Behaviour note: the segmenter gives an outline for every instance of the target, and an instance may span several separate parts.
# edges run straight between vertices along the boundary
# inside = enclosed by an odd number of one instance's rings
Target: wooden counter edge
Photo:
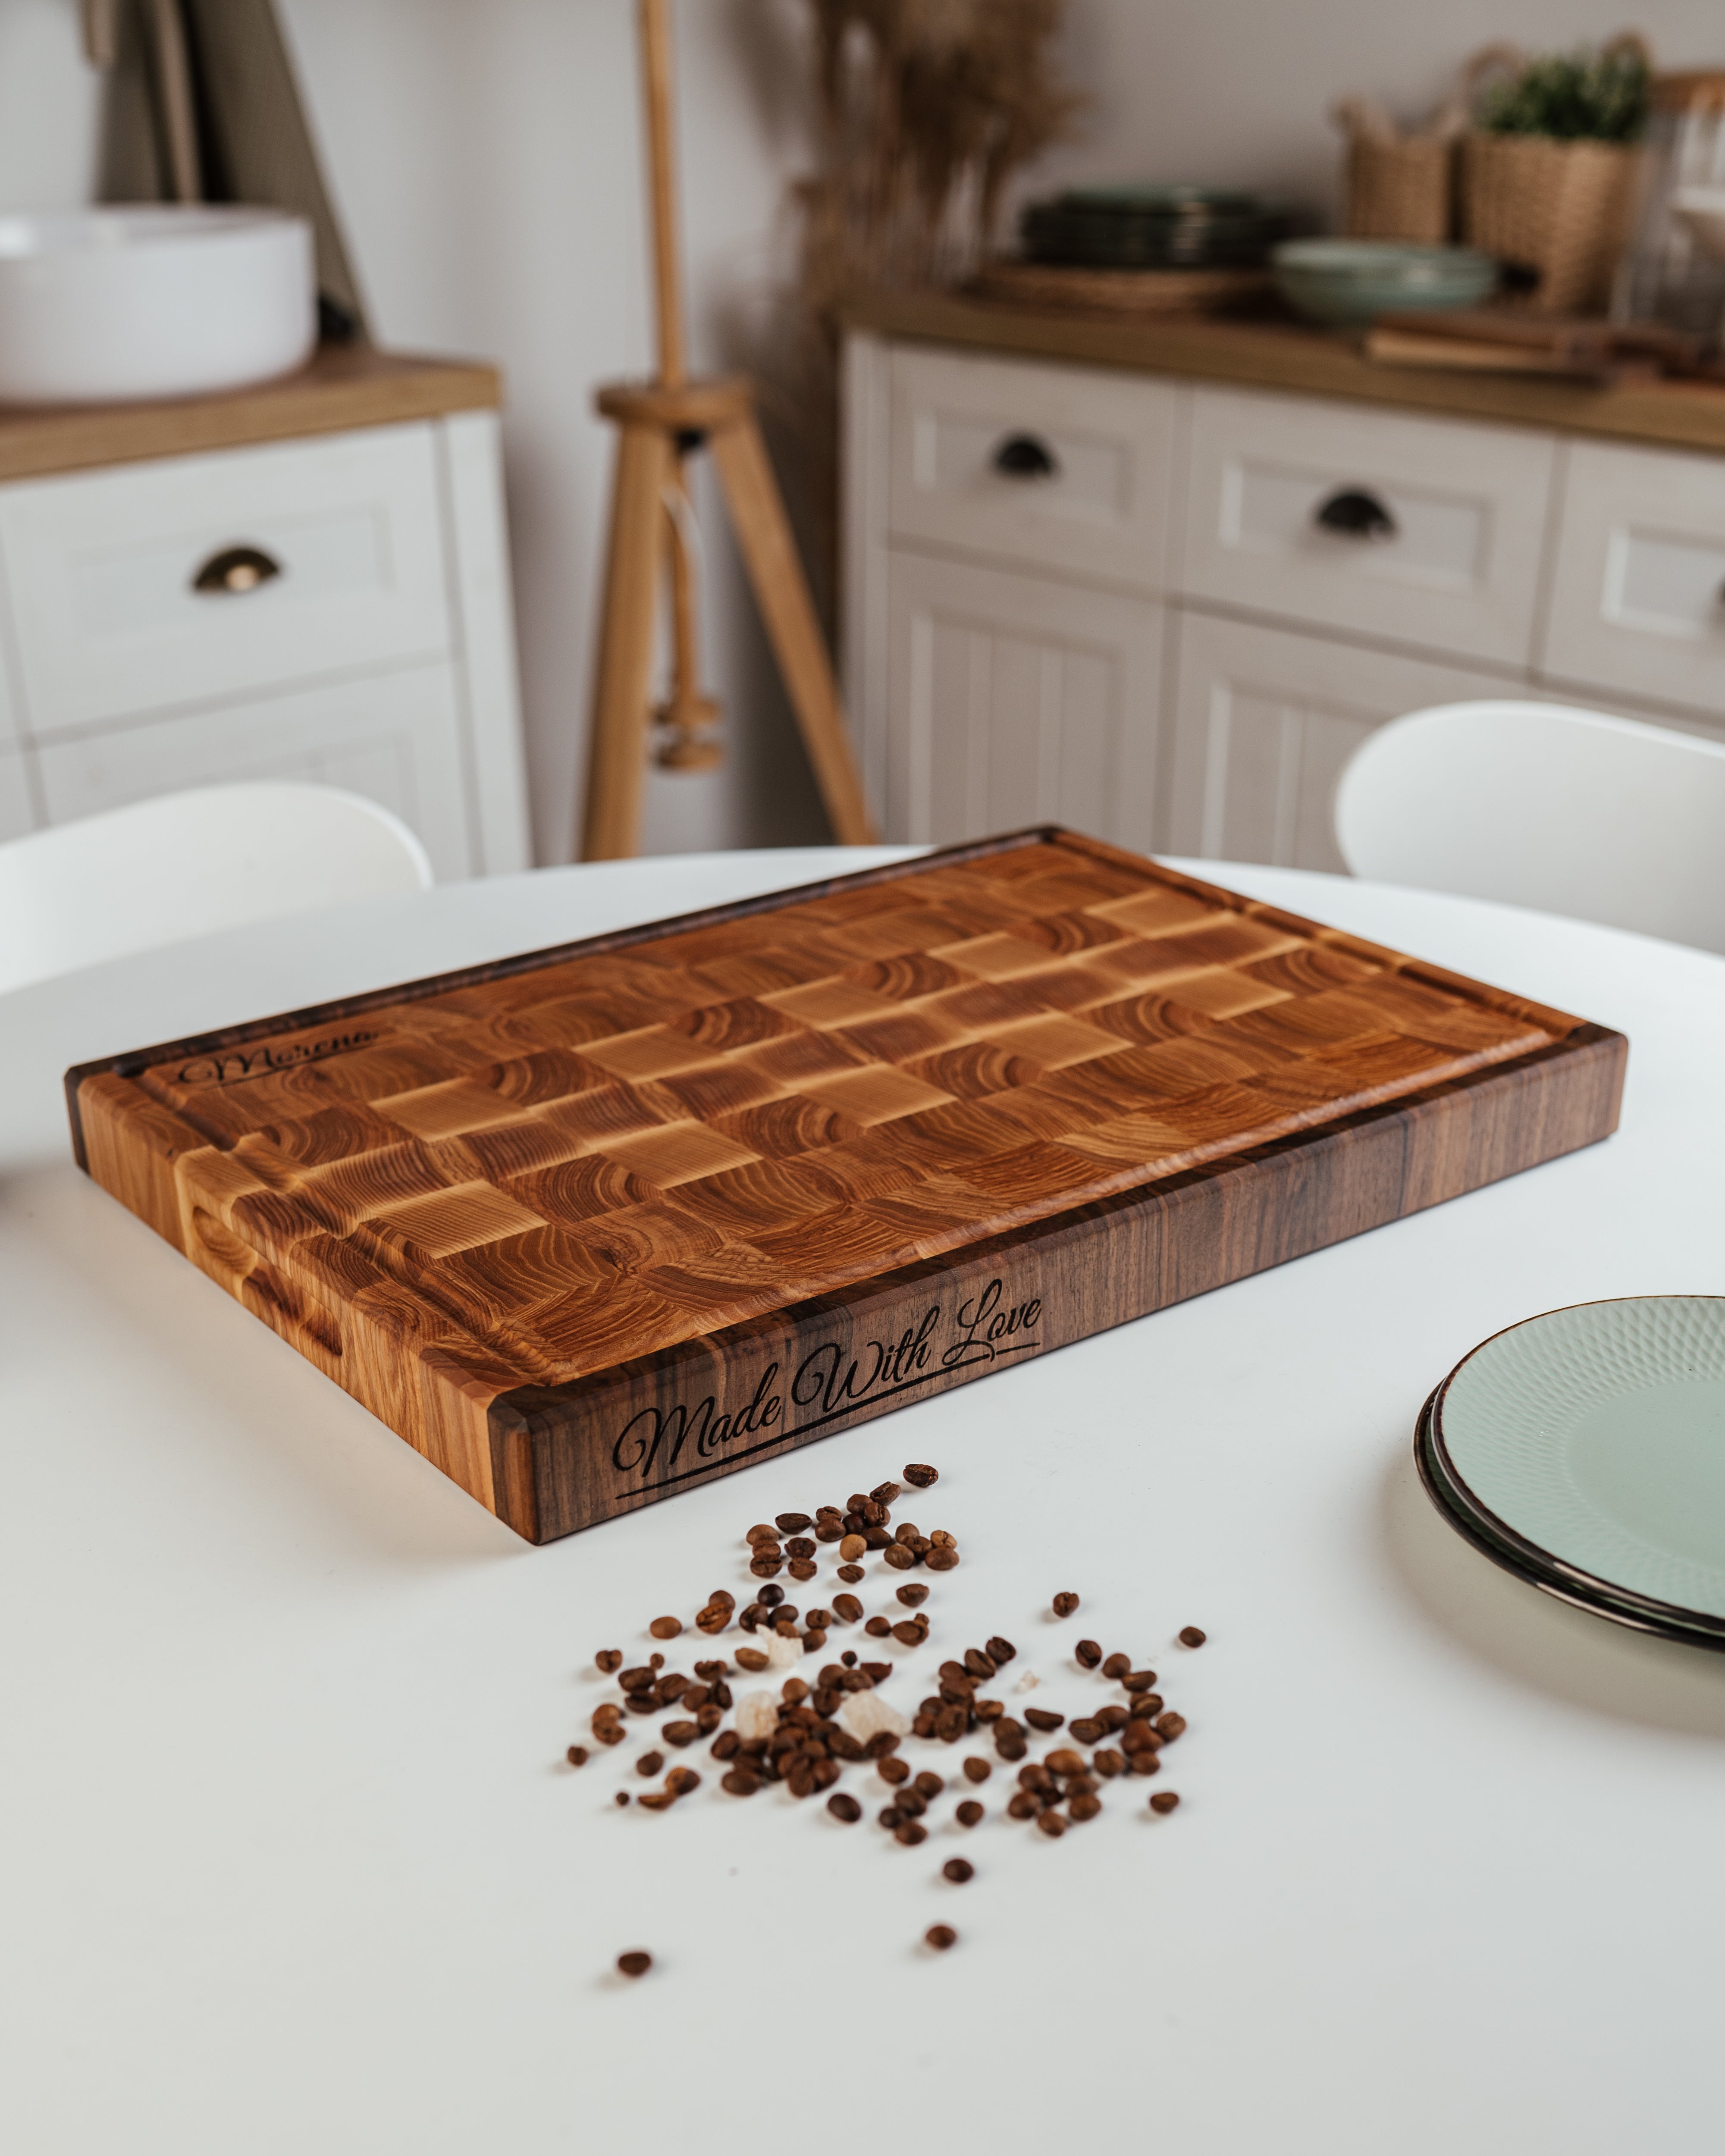
[[[0,407],[0,482],[439,417],[458,411],[494,408],[501,403],[501,377],[497,367],[483,362],[418,357],[360,347],[324,346],[297,374],[213,397],[116,405],[44,408]]]
[[[1366,359],[1351,341],[1295,325],[1194,316],[1123,322],[1076,315],[1056,316],[936,293],[856,295],[840,308],[845,326],[895,340],[967,346],[1001,355],[1053,359],[1284,393],[1315,395],[1672,449],[1725,454],[1725,386],[1671,381],[1638,381],[1604,387],[1539,378],[1379,365]]]

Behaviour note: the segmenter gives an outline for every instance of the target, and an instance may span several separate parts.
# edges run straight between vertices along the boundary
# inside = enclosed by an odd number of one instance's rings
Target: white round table
[[[1414,1480],[1409,1430],[1425,1391],[1478,1339],[1527,1313],[1598,1296],[1723,1287],[1725,962],[1698,952],[1486,905],[1255,866],[1199,872],[1620,1029],[1633,1043],[1622,1130],[1606,1144],[549,1548],[523,1545],[73,1168],[59,1077],[75,1060],[815,876],[833,865],[823,852],[652,861],[498,880],[220,935],[0,998],[0,1420],[6,1450],[0,2142],[24,2155],[724,2150],[1117,2147],[1230,2156],[1710,2151],[1718,2146],[1717,1963],[1725,1913],[1725,1657],[1643,1639],[1548,1600],[1491,1567],[1439,1521]],[[939,1588],[942,1651],[1003,1630],[1057,1707],[1078,1697],[1068,1657],[1081,1631],[1154,1664],[1191,1725],[1160,1783],[1110,1785],[1103,1818],[1055,1843],[1004,1819],[1004,1770],[982,1789],[990,1818],[909,1849],[772,1789],[745,1804],[706,1789],[666,1815],[614,1809],[619,1758],[562,1764],[601,1692],[594,1650],[647,1650],[646,1621],[743,1573],[739,1537],[752,1521],[837,1500],[920,1459],[942,1471],[914,1517],[958,1534],[966,1560]],[[634,1986],[612,1973],[617,1952],[644,1945],[658,1965]],[[978,1876],[952,1887],[938,1866],[961,1847]],[[940,1920],[962,1933],[944,1957],[916,1943]],[[1182,1809],[1151,1820],[1145,1789],[1173,1785]],[[1085,1598],[1066,1626],[1045,1614],[1059,1589]],[[1188,1622],[1211,1635],[1196,1654],[1170,1645]]]

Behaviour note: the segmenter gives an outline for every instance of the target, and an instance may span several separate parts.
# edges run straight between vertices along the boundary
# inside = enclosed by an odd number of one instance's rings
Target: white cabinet
[[[1332,801],[1339,771],[1367,732],[1399,714],[1445,701],[1539,696],[1725,730],[1725,458],[1574,442],[1549,429],[1468,421],[1328,398],[1198,385],[1098,367],[1016,359],[856,332],[845,350],[842,606],[845,682],[871,805],[889,839],[946,842],[1049,818],[1132,846],[1337,869]]]
[[[1568,472],[1542,668],[1552,680],[1604,685],[1635,697],[1696,707],[1725,720],[1725,459],[1577,443],[1568,450]]]
[[[526,867],[529,855],[495,416],[487,410],[0,484],[0,631],[5,647],[0,730],[17,742],[17,773],[0,775],[0,824],[64,820],[163,791],[247,777],[298,777],[347,787],[385,803],[419,832],[441,880]]]
[[[949,843],[1043,821],[1058,821],[1139,850],[1153,843],[1162,611],[1157,603],[898,550],[893,552],[889,578],[887,812],[888,827],[920,842]]]
[[[1333,798],[1342,769],[1368,733],[1394,716],[1427,706],[1502,694],[1503,684],[1495,678],[1368,649],[1184,610],[1178,619],[1173,782],[1163,844],[1175,853],[1342,871],[1346,868],[1333,839]]]
[[[1511,429],[1404,416],[1311,399],[1200,390],[1193,395],[1188,501],[1178,584],[1194,597],[1414,646],[1525,667],[1531,660],[1538,575],[1555,449],[1551,439]]]

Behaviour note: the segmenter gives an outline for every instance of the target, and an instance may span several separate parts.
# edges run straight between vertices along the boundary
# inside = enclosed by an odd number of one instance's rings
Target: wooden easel
[[[686,456],[709,448],[752,586],[835,836],[842,843],[866,843],[874,837],[827,652],[754,413],[752,387],[744,378],[690,382],[685,374],[670,101],[671,60],[667,0],[639,0],[653,213],[659,368],[651,384],[608,384],[596,393],[598,410],[619,425],[582,849],[587,860],[630,856],[637,849],[649,715],[662,729],[656,759],[669,768],[701,768],[717,762],[722,752],[711,733],[719,707],[700,692],[691,511],[681,472]],[[672,597],[673,684],[670,701],[649,715],[660,567],[667,560]]]

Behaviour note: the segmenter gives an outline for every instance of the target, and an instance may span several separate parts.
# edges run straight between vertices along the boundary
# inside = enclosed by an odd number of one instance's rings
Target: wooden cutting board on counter
[[[1604,1137],[1615,1127],[1627,1045],[1622,1036],[1055,829],[1039,829],[79,1066],[66,1080],[80,1164],[213,1280],[525,1537],[544,1542],[1364,1230]]]

